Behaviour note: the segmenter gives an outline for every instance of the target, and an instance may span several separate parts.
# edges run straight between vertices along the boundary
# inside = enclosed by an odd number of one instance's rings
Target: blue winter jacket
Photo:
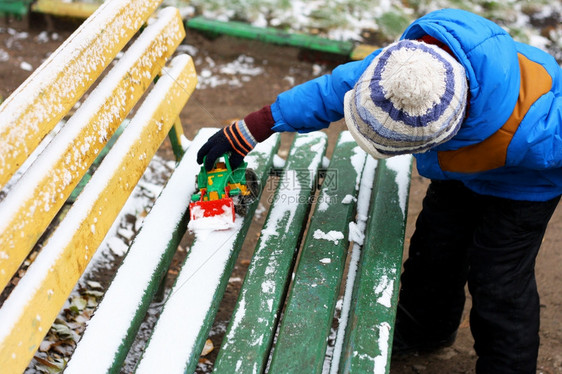
[[[457,135],[450,140],[424,153],[415,154],[419,173],[427,178],[460,180],[469,188],[478,193],[519,200],[544,201],[562,194],[562,69],[553,57],[539,49],[515,41],[498,25],[477,15],[462,10],[444,9],[427,14],[410,25],[402,35],[402,39],[418,39],[427,34],[446,44],[466,70],[470,93],[468,113]],[[377,50],[363,60],[340,65],[332,73],[297,86],[279,95],[271,108],[275,123],[274,130],[306,132],[325,128],[332,122],[343,119],[343,102],[345,93],[353,87],[360,76],[380,50]]]

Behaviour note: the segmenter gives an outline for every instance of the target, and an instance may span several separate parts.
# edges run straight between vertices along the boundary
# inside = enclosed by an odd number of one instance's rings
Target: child
[[[430,13],[411,24],[398,42],[376,51],[363,60],[340,65],[330,74],[312,80],[280,94],[274,103],[248,115],[216,133],[199,151],[198,162],[206,155],[206,168],[210,169],[217,157],[228,152],[234,168],[252,148],[275,132],[288,131],[306,132],[321,129],[342,118],[359,145],[375,158],[385,158],[401,154],[414,154],[420,175],[431,179],[404,267],[394,337],[394,353],[430,351],[453,343],[460,322],[465,300],[464,286],[467,282],[473,301],[470,320],[477,356],[476,373],[535,373],[539,343],[539,301],[534,272],[535,260],[547,225],[562,193],[562,70],[553,57],[536,48],[516,42],[499,26],[481,17],[462,10],[446,9]]]

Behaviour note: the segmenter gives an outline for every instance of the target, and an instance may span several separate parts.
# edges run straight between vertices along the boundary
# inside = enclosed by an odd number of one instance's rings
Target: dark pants
[[[397,317],[397,332],[415,341],[440,342],[455,334],[461,320],[465,299],[464,287],[467,281],[473,304],[470,316],[470,323],[478,359],[476,367],[476,373],[535,373],[539,343],[539,299],[534,272],[535,260],[547,225],[556,207],[560,197],[544,202],[517,201],[476,194],[457,181],[432,181],[423,202],[423,209],[419,215],[402,276],[399,306]]]

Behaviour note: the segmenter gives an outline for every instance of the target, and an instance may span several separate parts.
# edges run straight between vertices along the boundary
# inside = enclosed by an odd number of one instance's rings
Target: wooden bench
[[[276,185],[263,227],[214,367],[217,372],[321,373],[329,368],[331,372],[388,373],[404,239],[411,158],[407,156],[377,162],[365,154],[346,131],[341,133],[328,163],[325,157],[328,141],[324,133],[297,134],[282,168],[276,160],[280,142],[279,134],[258,145],[245,159],[258,176],[261,189]],[[67,213],[0,310],[0,366],[11,372],[23,372],[158,146],[170,130],[171,138],[181,139],[178,116],[197,81],[189,57],[179,55],[167,68]],[[176,12],[166,8],[141,34],[129,52],[148,51],[147,55],[131,57],[128,50],[118,63],[81,106],[0,203],[0,278],[3,288],[47,228],[111,136],[183,37],[183,28]],[[176,144],[177,149],[186,150],[147,217],[66,366],[65,373],[99,373],[120,371],[186,230],[189,199],[199,167],[195,162],[197,150],[218,129],[204,128],[188,145]],[[0,186],[4,186],[45,135],[51,131],[155,9],[159,1],[107,1],[19,90],[0,107],[0,118],[10,118],[9,125],[0,124]],[[172,288],[168,292],[149,339],[135,363],[135,373],[194,373],[259,202],[252,203],[245,217],[237,217],[234,229],[197,234]],[[114,35],[110,27],[124,28],[130,34],[115,39],[101,38],[99,34]],[[339,321],[335,345],[327,345],[335,321]],[[134,61],[146,61],[142,69],[121,66]],[[143,48],[137,46],[145,38],[158,44]]]

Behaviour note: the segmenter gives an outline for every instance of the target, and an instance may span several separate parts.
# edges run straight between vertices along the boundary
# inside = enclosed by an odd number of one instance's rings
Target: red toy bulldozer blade
[[[200,199],[197,201],[192,201],[189,206],[190,212],[190,220],[188,226],[192,231],[197,229],[216,230],[221,230],[233,227],[235,218],[235,208],[233,199],[228,194],[229,189],[227,185],[225,189],[223,197],[216,199],[216,193],[209,192],[204,188],[200,190]]]
[[[190,220],[200,219],[210,217],[223,216],[226,218],[230,218],[233,222],[235,218],[235,214],[234,203],[231,197],[227,197],[217,200],[201,201],[191,202],[189,207],[190,209]]]

